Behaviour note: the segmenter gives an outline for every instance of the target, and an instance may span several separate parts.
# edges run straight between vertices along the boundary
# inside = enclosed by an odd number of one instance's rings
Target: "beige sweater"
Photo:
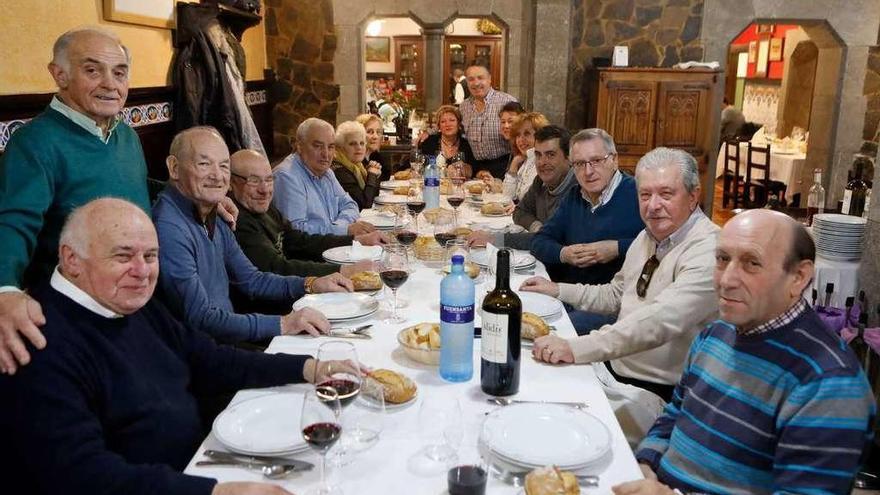
[[[708,323],[716,319],[718,314],[717,301],[713,286],[716,239],[719,228],[702,214],[684,238],[665,255],[656,269],[644,299],[637,297],[636,284],[644,264],[655,253],[655,241],[643,230],[631,244],[622,268],[608,285],[560,284],[560,299],[583,311],[607,314],[619,313],[617,321],[585,335],[569,340],[577,363],[589,363],[610,360],[614,370],[621,375],[650,382],[674,385],[679,379],[692,339]]]

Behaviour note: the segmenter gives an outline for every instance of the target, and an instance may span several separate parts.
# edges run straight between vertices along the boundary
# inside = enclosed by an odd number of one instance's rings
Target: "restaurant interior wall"
[[[49,93],[57,89],[45,66],[51,58],[53,41],[63,32],[82,25],[97,25],[117,33],[132,53],[133,64],[131,88],[165,86],[171,84],[169,69],[173,55],[172,30],[103,20],[103,0],[9,0],[3,2],[3,15],[6,20],[0,33],[0,44],[3,48],[3,59],[0,71],[0,94],[7,95],[27,93]],[[263,80],[266,63],[266,41],[263,25],[245,31],[242,43],[246,51],[248,80]]]

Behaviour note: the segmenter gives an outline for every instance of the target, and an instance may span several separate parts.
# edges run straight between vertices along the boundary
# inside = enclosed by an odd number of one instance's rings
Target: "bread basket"
[[[439,365],[440,359],[440,349],[433,349],[417,347],[407,343],[404,335],[411,330],[407,328],[399,331],[397,338],[400,346],[408,358],[420,363],[435,366]]]

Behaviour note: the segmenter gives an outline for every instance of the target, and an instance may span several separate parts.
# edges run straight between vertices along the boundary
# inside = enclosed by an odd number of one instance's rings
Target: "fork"
[[[344,327],[332,328],[327,336],[343,338],[354,338],[371,339],[372,337],[367,331],[374,325],[370,324],[354,327]]]

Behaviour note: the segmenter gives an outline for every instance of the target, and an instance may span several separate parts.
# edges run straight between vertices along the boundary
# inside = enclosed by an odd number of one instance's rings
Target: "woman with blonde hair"
[[[377,162],[369,161],[367,166],[364,165],[367,150],[366,139],[366,131],[363,125],[355,121],[346,121],[338,125],[336,132],[336,153],[332,167],[338,181],[342,187],[358,205],[360,209],[370,208],[379,190],[381,167]]]
[[[550,124],[543,114],[536,112],[527,112],[516,117],[512,124],[510,132],[510,141],[512,152],[512,158],[503,181],[503,193],[515,201],[520,201],[532,184],[537,174],[534,151],[535,133],[540,129]]]
[[[420,151],[427,155],[444,156],[447,166],[446,177],[457,177],[468,179],[473,176],[472,165],[475,161],[470,145],[463,135],[462,118],[458,108],[452,105],[442,105],[435,113],[435,120],[439,130],[438,134],[429,135],[420,145]]]
[[[377,115],[369,113],[357,115],[355,120],[359,123],[363,125],[366,131],[366,143],[367,149],[366,156],[364,160],[364,167],[371,161],[379,163],[382,168],[380,176],[380,180],[387,180],[390,176],[390,167],[386,166],[380,152],[383,138],[383,127],[381,118]]]

